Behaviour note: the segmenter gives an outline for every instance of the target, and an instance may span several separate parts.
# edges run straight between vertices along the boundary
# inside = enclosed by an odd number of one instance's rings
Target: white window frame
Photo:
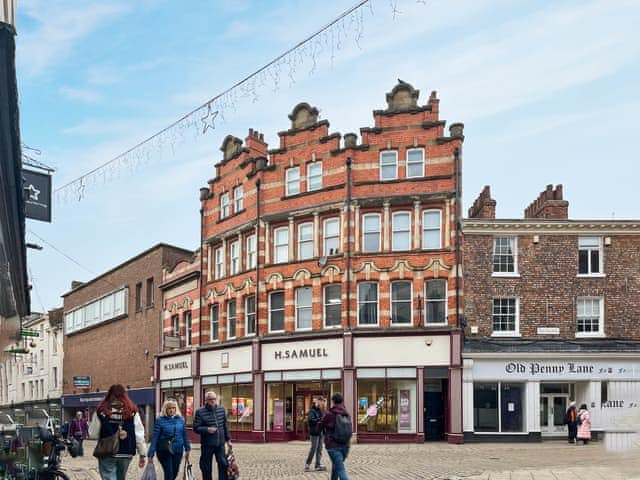
[[[414,322],[413,321],[414,316],[413,307],[413,285],[411,281],[407,280],[397,280],[391,282],[390,289],[390,295],[389,295],[391,307],[390,312],[390,322],[391,326],[401,326],[399,327],[413,326]],[[402,322],[394,321],[394,304],[407,303],[408,301],[409,307],[409,322]],[[409,284],[409,299],[395,300],[393,298],[393,292],[394,286],[401,284]]]
[[[178,337],[179,339],[180,335],[180,314],[176,314],[171,317],[171,326],[172,336]]]
[[[246,269],[254,269],[257,264],[257,244],[256,240],[257,238],[256,234],[251,234],[246,239]]]
[[[281,332],[285,331],[286,318],[285,313],[286,301],[285,294],[286,293],[282,290],[275,291],[269,292],[269,311],[268,309],[269,323],[268,327],[270,333],[277,332]],[[277,294],[281,294],[283,298],[283,304],[282,309],[278,309],[277,312],[282,311],[283,323],[283,328],[278,330],[272,329],[272,314],[274,310],[272,308],[272,297]]]
[[[339,218],[328,218],[323,221],[323,255],[325,256],[336,255],[340,253],[340,223]],[[336,224],[335,232],[331,232],[330,237],[328,233],[329,229],[329,224]],[[335,242],[335,247],[329,246]]]
[[[235,275],[240,273],[240,241],[235,239],[230,245],[230,275]]]
[[[422,249],[428,250],[435,249],[442,249],[442,211],[438,209],[429,209],[423,211],[422,226]],[[438,231],[438,241],[437,245],[427,245],[427,232],[433,232]],[[432,226],[427,224],[427,217],[432,215],[437,214],[438,219],[438,223],[437,227]]]
[[[362,220],[362,252],[367,253],[371,253],[380,252],[381,248],[381,233],[382,229],[381,224],[381,214],[377,213],[368,213],[363,215]],[[366,248],[366,240],[367,236],[372,236],[377,235],[377,248],[374,250],[370,250]],[[368,230],[366,220],[370,218],[377,218],[377,230]]]
[[[274,264],[283,263],[289,263],[289,228],[286,226],[282,227],[278,227],[273,230],[274,260]],[[279,236],[282,236],[281,240],[279,241]],[[283,233],[285,235],[279,235]],[[281,241],[284,239],[284,242]]]
[[[300,166],[291,167],[286,170],[286,186],[285,184],[286,192],[286,196],[296,195],[300,193]]]
[[[193,331],[193,323],[192,312],[188,310],[184,312],[185,336],[185,346],[191,346],[193,343],[193,337],[192,339]]]
[[[380,292],[379,285],[377,281],[364,281],[358,283],[357,292],[357,319],[359,327],[378,327],[380,322]],[[360,290],[363,285],[369,285],[372,284],[376,286],[376,323],[360,323],[360,311],[361,305],[364,305],[374,303],[370,301],[360,301]]]
[[[424,172],[425,156],[423,148],[412,148],[406,150],[406,178],[417,178],[424,177]],[[419,164],[421,173],[418,175],[409,175],[410,166],[415,166]],[[414,160],[412,161],[409,160],[410,154],[412,152],[421,152],[421,158],[419,162]]]
[[[603,266],[603,241],[602,237],[594,236],[580,236],[578,239],[578,277],[604,277]],[[588,271],[585,273],[580,273],[580,261],[579,257],[581,251],[587,251],[587,267]],[[598,272],[594,272],[591,260],[591,251],[598,251]]]
[[[317,162],[307,163],[307,191],[314,191],[322,189],[322,161],[315,161]]]
[[[210,331],[209,329],[210,342],[218,342],[219,329],[220,321],[220,309],[218,303],[214,303],[210,305],[209,319],[210,321]],[[212,335],[215,329],[216,333],[215,337]],[[215,319],[214,318],[214,311],[216,312]]]
[[[582,296],[576,298],[576,338],[583,338],[604,337],[604,298],[595,296]],[[598,331],[578,331],[578,326],[580,318],[578,314],[578,303],[582,301],[587,301],[591,302],[596,301],[598,302]],[[583,318],[588,316],[583,314]]]
[[[492,337],[520,337],[519,324],[519,297],[505,296],[498,296],[492,298],[491,307],[491,315]],[[494,330],[494,302],[497,300],[514,300],[514,306],[515,310],[514,315],[514,330],[504,331],[498,331]]]
[[[301,261],[313,258],[313,222],[305,222],[298,225],[298,233],[297,238],[298,242],[297,249],[297,260]],[[308,234],[303,234],[303,229],[308,230]]]
[[[425,280],[424,287],[424,326],[433,326],[448,325],[448,283],[446,279],[442,278],[430,278]],[[428,322],[428,304],[431,303],[444,303],[444,322]],[[427,294],[428,290],[428,284],[432,281],[439,281],[444,282],[444,299],[429,299]]]
[[[379,164],[379,171],[380,181],[390,181],[398,179],[398,152],[395,150],[386,150],[381,152],[380,151]],[[392,166],[394,167],[394,176],[388,178],[384,176],[383,172],[386,166],[387,168]],[[392,155],[393,157],[392,161],[391,159]]]
[[[327,325],[327,307],[336,307],[336,303],[328,303],[327,293],[327,289],[331,287],[338,287],[339,292],[337,305],[341,312],[342,296],[342,285],[339,283],[332,283],[323,286],[323,322],[324,328],[342,328],[342,314],[339,315],[339,323],[335,325]]]
[[[227,301],[226,304],[226,310],[227,332],[227,339],[233,339],[237,337],[237,302],[236,297],[232,299]],[[233,317],[231,314],[232,306],[234,308]],[[233,325],[233,332],[231,326],[231,325]]]
[[[224,277],[224,261],[225,263],[224,254],[224,247],[217,247],[214,252],[214,279],[216,280],[220,279]]]
[[[229,192],[225,192],[221,194],[220,199],[220,219],[222,219],[227,218],[230,214],[230,209]]]
[[[233,190],[234,210],[234,214],[237,213],[243,209],[243,185],[238,185],[240,186],[236,186]]]
[[[255,336],[257,333],[257,328],[256,299],[256,295],[249,295],[245,297],[245,336]],[[254,299],[253,300],[253,312],[251,313],[248,307],[250,298]],[[250,332],[249,327],[252,323],[250,319],[252,316],[253,320],[253,332]]]
[[[312,329],[313,323],[312,311],[313,301],[313,289],[309,285],[304,287],[299,287],[295,289],[295,327],[297,331],[308,331]],[[309,313],[310,319],[310,324],[308,327],[299,325],[301,313],[303,311]],[[310,294],[308,304],[301,304],[299,299],[299,295],[302,291]]]
[[[405,211],[400,211],[392,213],[392,251],[406,251],[411,250],[411,240],[412,218],[411,212]],[[396,221],[396,217],[405,216],[408,218],[408,226],[407,230],[398,230]],[[406,235],[407,248],[401,248],[396,245],[396,234],[401,235]]]
[[[492,276],[497,277],[519,277],[518,264],[518,237],[511,235],[502,235],[500,236],[494,236],[493,241],[493,253],[491,259]],[[500,239],[507,239],[512,241],[511,247],[512,251],[513,259],[513,266],[514,272],[509,272],[495,271],[495,258],[498,254],[496,253],[497,245],[497,241]]]

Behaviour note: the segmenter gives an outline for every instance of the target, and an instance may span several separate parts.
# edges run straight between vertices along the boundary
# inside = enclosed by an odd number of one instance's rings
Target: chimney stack
[[[544,191],[541,192],[537,199],[533,202],[525,209],[524,214],[525,219],[531,219],[535,218],[542,219],[565,220],[568,219],[568,208],[569,202],[563,199],[563,192],[561,184],[557,185],[554,191],[552,184],[549,184]]]
[[[474,202],[472,206],[468,211],[468,218],[495,219],[496,201],[491,198],[490,186],[484,186],[482,191]]]
[[[268,145],[264,141],[264,135],[256,130],[252,129],[249,129],[249,133],[245,140],[245,146],[249,149],[251,157],[267,156]]]

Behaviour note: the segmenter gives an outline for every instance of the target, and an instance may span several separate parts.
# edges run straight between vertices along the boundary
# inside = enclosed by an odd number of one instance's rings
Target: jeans
[[[175,480],[178,474],[183,454],[182,449],[179,451],[172,455],[167,453],[163,454],[157,453],[157,458],[160,463],[163,470],[165,480]]]
[[[225,453],[225,444],[218,446],[202,445],[201,450],[201,455],[199,464],[202,474],[202,480],[212,480],[212,459],[215,453],[218,470],[218,480],[227,480],[227,465]]]
[[[76,434],[78,433],[74,434],[74,438],[78,443],[78,456],[84,456],[83,442],[83,438],[82,434]]]
[[[98,459],[99,471],[102,480],[126,480],[126,475],[131,461],[131,457],[124,457],[120,458],[114,457],[106,457]]]
[[[576,442],[577,430],[577,425],[568,424],[568,442],[570,443],[574,443]]]
[[[310,435],[311,445],[305,465],[311,465],[314,456],[314,454],[316,458],[315,467],[318,468],[321,464],[323,435]]]
[[[344,464],[349,452],[349,445],[345,445],[334,448],[327,449],[330,458],[332,463],[331,480],[349,480],[346,471]]]

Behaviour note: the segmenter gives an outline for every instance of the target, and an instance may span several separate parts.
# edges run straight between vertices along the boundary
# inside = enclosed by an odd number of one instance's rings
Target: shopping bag
[[[194,480],[193,470],[192,468],[192,464],[187,461],[186,465],[185,466],[183,476],[183,480]]]
[[[89,439],[94,440],[98,440],[100,435],[101,423],[99,418],[97,412],[95,412],[92,417],[91,421],[88,428],[88,435]]]
[[[235,455],[231,446],[230,446],[228,450],[226,455],[227,465],[227,476],[228,480],[236,480],[240,478],[240,473],[238,464]]]
[[[156,480],[156,473],[154,463],[155,462],[149,461],[146,465],[143,471],[141,478],[141,480]]]

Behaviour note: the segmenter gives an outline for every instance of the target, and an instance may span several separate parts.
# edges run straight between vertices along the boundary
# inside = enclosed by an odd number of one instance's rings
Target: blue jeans
[[[178,474],[183,455],[183,451],[181,447],[177,452],[172,455],[168,453],[165,454],[157,453],[157,457],[160,463],[163,470],[165,480],[175,480]]]
[[[99,472],[102,480],[126,480],[126,475],[131,461],[131,457],[125,457],[121,458],[113,457],[106,457],[98,459],[99,467]]]
[[[306,461],[305,465],[311,465],[314,455],[316,459],[315,465],[316,469],[322,465],[321,459],[322,457],[322,448],[323,435],[310,435],[311,445]]]
[[[331,480],[349,480],[346,471],[344,464],[349,452],[349,445],[345,445],[334,448],[327,449],[328,454],[331,460],[332,464]]]

